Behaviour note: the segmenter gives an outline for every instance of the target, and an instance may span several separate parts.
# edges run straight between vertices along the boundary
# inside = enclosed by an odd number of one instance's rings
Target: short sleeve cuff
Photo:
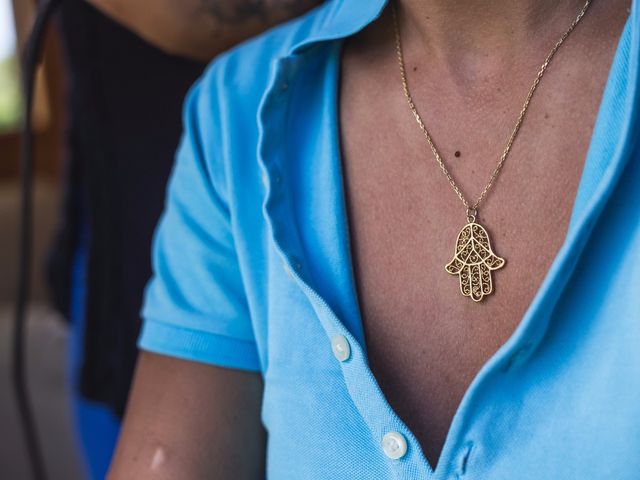
[[[212,333],[195,330],[147,318],[144,322],[138,341],[138,347],[142,350],[150,352],[222,367],[253,371],[261,371],[260,361],[254,342],[236,339]]]

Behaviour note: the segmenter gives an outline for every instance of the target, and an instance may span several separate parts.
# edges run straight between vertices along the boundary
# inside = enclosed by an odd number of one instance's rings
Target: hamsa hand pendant
[[[458,235],[453,259],[445,266],[445,270],[451,274],[459,276],[460,290],[463,295],[469,297],[476,302],[480,301],[487,295],[491,294],[493,290],[491,271],[502,268],[506,261],[493,253],[487,231],[472,218],[470,223],[466,224]]]

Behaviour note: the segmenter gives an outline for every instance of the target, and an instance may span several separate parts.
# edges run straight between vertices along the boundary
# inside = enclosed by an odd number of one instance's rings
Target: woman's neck
[[[403,41],[406,50],[419,49],[421,57],[428,56],[431,61],[448,66],[451,71],[464,77],[484,74],[476,70],[492,69],[503,70],[506,65],[529,54],[534,54],[539,58],[539,48],[552,45],[573,21],[584,4],[583,0],[396,0]]]

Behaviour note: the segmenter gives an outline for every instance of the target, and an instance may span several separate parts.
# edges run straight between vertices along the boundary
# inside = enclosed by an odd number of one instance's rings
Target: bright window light
[[[0,133],[16,129],[20,121],[22,100],[19,81],[19,72],[16,51],[16,44],[15,27],[11,0],[0,0]]]

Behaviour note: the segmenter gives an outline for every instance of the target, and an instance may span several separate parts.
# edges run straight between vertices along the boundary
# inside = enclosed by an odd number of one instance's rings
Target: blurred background
[[[66,365],[68,335],[66,325],[51,305],[43,274],[46,256],[59,220],[63,157],[64,106],[63,101],[64,71],[59,39],[53,30],[48,33],[43,63],[38,69],[34,116],[34,128],[36,137],[35,220],[35,247],[32,277],[33,292],[28,312],[28,358],[29,386],[44,455],[50,478],[71,479],[83,478],[74,438]],[[10,380],[10,344],[16,290],[19,214],[19,147],[23,97],[21,92],[18,54],[28,35],[34,12],[32,2],[21,0],[0,0],[0,479],[30,479],[30,471]]]

